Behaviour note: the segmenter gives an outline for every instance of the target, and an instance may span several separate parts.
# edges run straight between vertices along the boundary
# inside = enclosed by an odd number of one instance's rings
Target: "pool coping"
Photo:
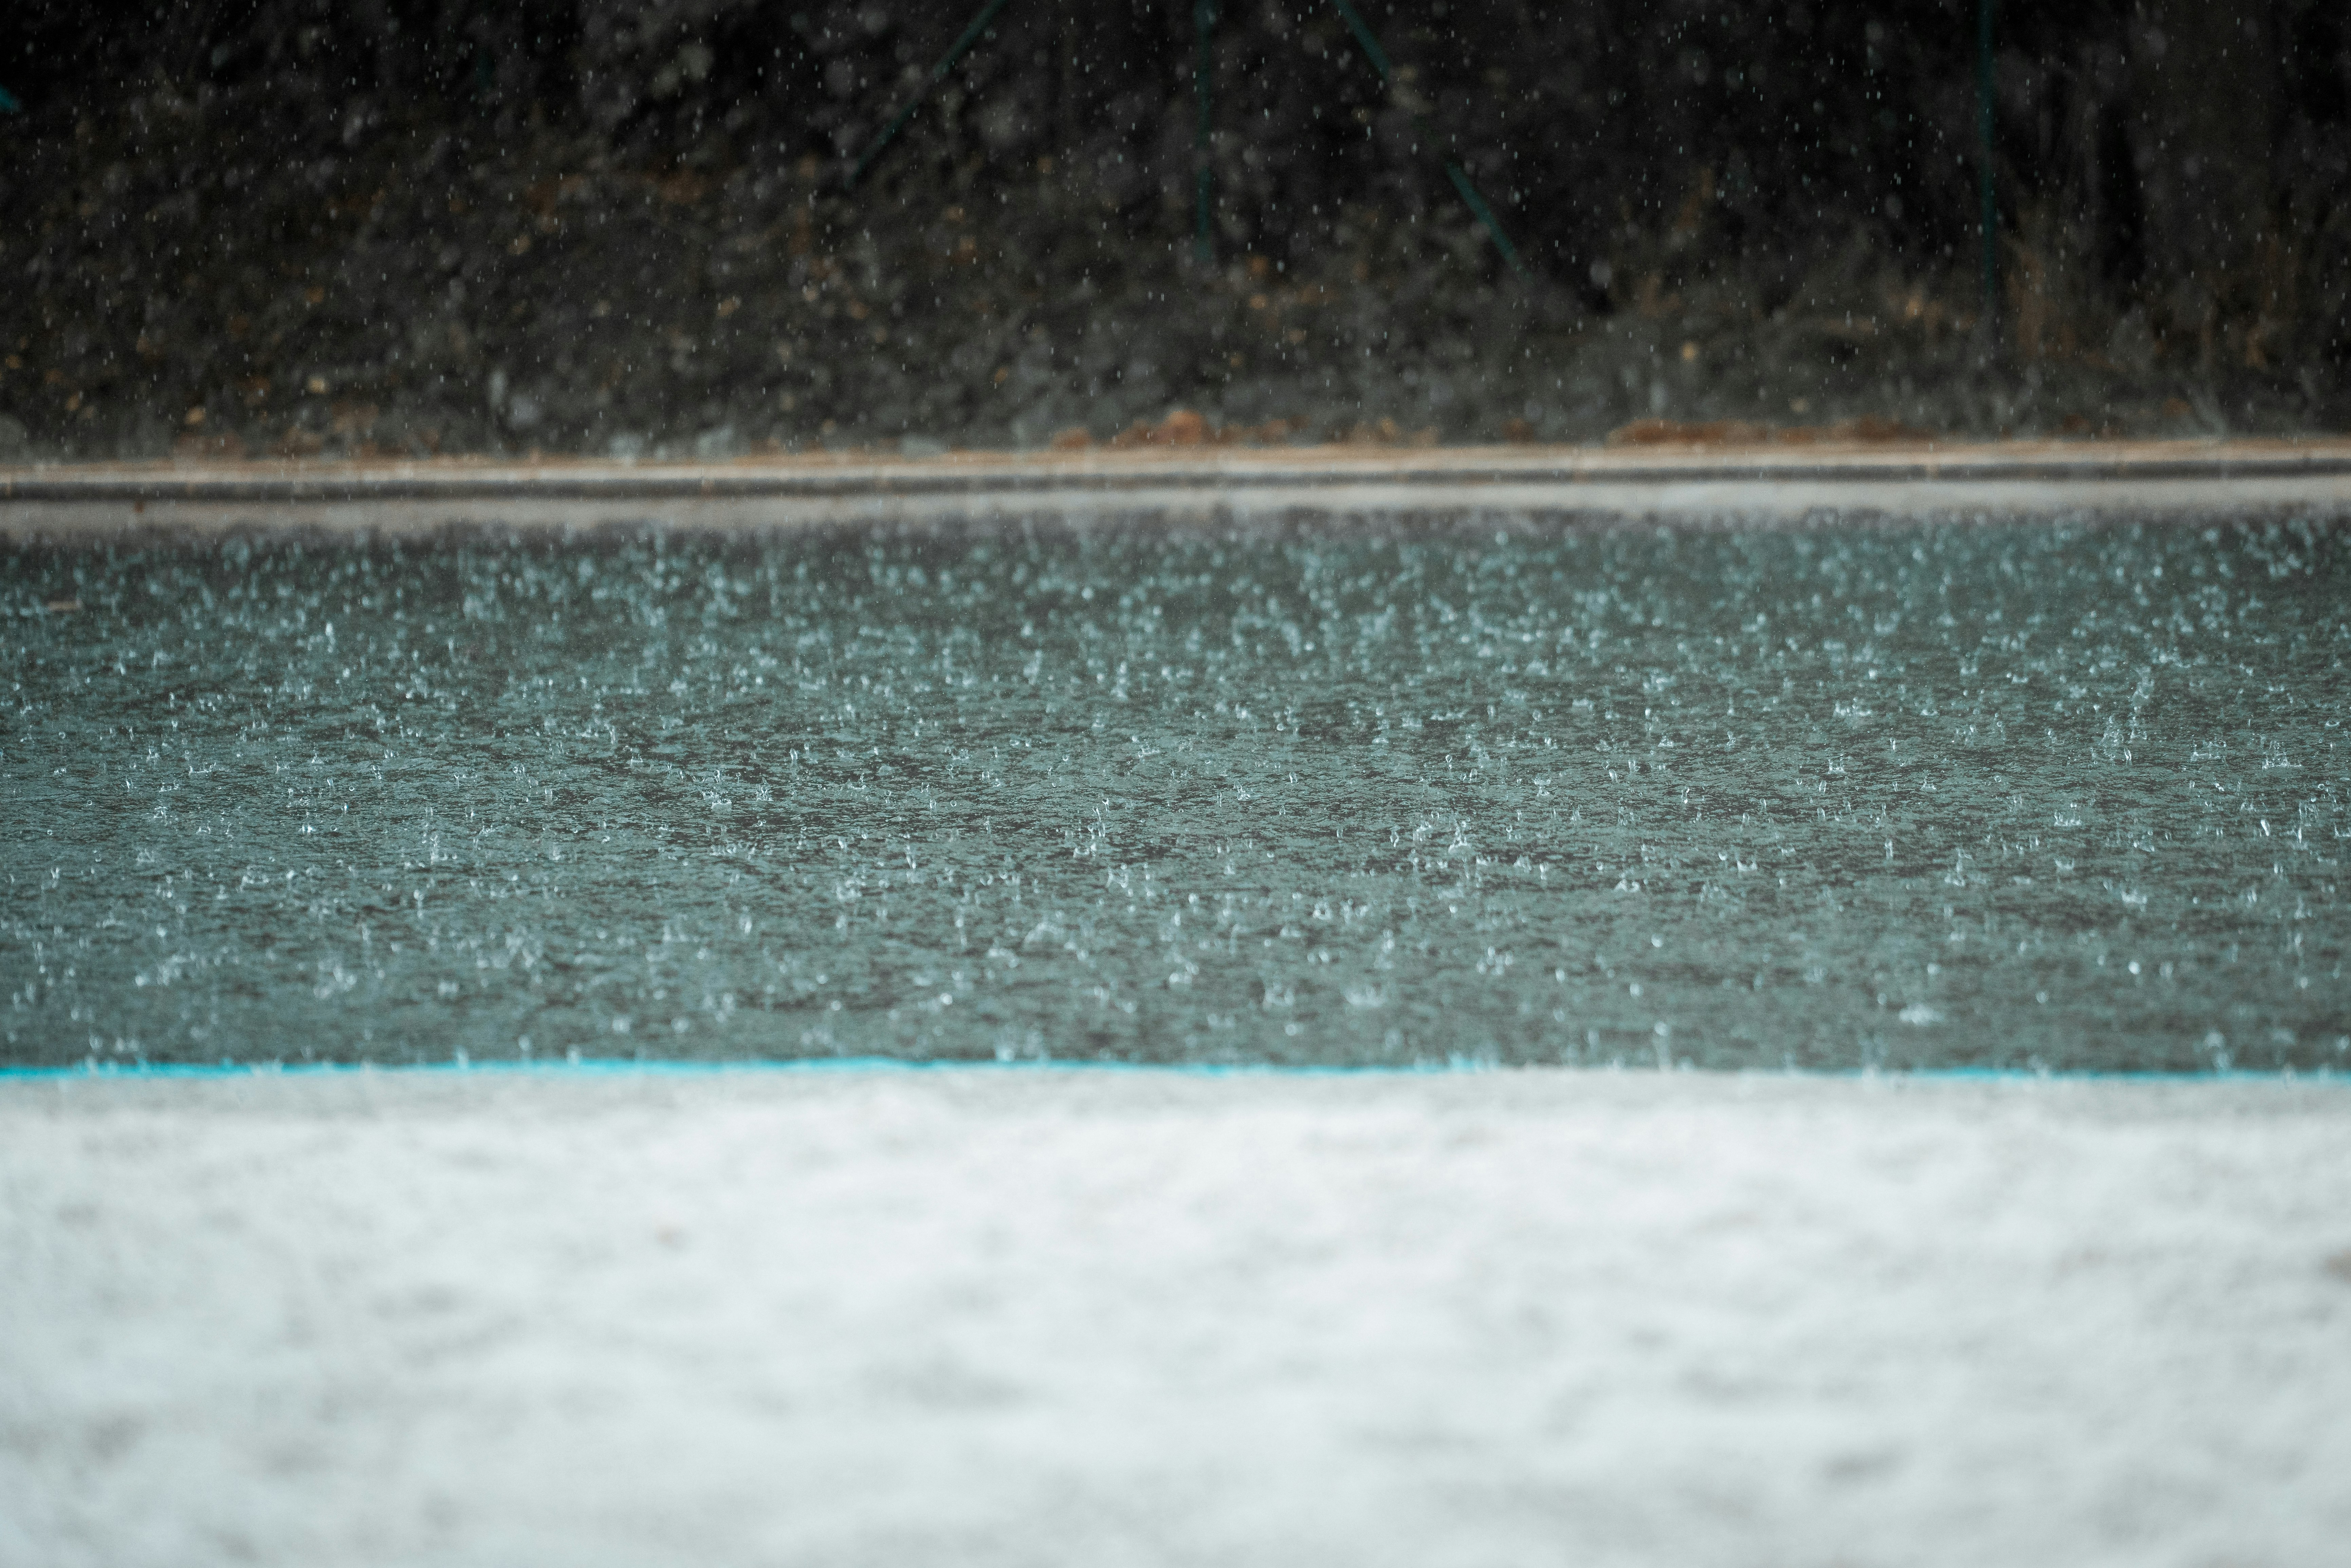
[[[925,522],[1081,514],[1217,518],[1312,513],[1475,516],[1531,512],[1625,516],[1794,517],[1823,511],[2179,514],[2257,507],[2351,507],[2351,438],[2317,440],[1938,443],[1730,446],[1369,448],[1351,446],[949,453],[924,457],[825,453],[715,462],[625,462],[590,459],[78,463],[0,467],[0,538],[15,541],[154,532],[207,533],[256,528],[404,533],[463,524],[567,531],[631,523],[725,528],[834,523]]]
[[[0,466],[0,502],[143,499],[290,501],[552,497],[570,499],[979,494],[1018,490],[1210,488],[1238,485],[1287,488],[1368,482],[1405,486],[1531,483],[1635,483],[2003,479],[2066,482],[2125,479],[2206,480],[2351,476],[2351,437],[2304,440],[1944,442],[1614,446],[1315,447],[1171,447],[1069,452],[951,452],[926,456],[820,453],[698,462],[548,457],[344,461],[185,461],[65,463]]]

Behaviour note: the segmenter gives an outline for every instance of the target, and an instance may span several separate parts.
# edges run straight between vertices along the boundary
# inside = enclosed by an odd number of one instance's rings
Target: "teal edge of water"
[[[1209,1078],[1421,1077],[1510,1073],[1547,1069],[1471,1062],[1379,1066],[1110,1062],[1047,1058],[1008,1061],[952,1060],[921,1061],[886,1057],[715,1060],[598,1058],[410,1063],[278,1062],[205,1064],[81,1064],[56,1067],[0,1067],[0,1082],[216,1080],[334,1075],[688,1076],[763,1073],[919,1073],[956,1070],[1002,1072],[1115,1073]],[[2323,1068],[2311,1071],[2043,1071],[2026,1069],[1952,1068],[1896,1071],[1711,1071],[1697,1075],[1832,1081],[2028,1082],[2062,1082],[2324,1083],[2351,1085],[2351,1076]],[[1570,1069],[1589,1073],[1645,1074],[1656,1069],[1630,1067]]]

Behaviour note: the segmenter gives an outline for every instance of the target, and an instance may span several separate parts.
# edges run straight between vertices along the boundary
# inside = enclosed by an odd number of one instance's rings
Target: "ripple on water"
[[[434,1060],[530,1055],[1040,1057],[1357,1064],[1453,1061],[2158,1069],[2347,1065],[2342,811],[2351,601],[2340,532],[2311,523],[2119,528],[1884,524],[1750,532],[1522,527],[1414,536],[1343,524],[1241,533],[1093,527],[323,548],[310,541],[14,553],[5,573],[11,707],[0,747],[8,818],[0,1061]]]

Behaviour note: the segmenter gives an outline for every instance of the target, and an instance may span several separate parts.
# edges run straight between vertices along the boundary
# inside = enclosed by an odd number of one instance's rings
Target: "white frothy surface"
[[[2351,1511],[2351,1091],[2342,1083],[1869,1081],[1561,1071],[1345,1078],[949,1070],[688,1075],[351,1074],[194,1082],[24,1080],[0,1085],[0,1562],[26,1564],[2318,1564],[2341,1563]]]

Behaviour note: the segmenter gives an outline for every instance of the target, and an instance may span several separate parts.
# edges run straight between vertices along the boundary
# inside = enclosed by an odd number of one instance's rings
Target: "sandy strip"
[[[1349,1564],[2333,1564],[2351,1519],[2351,1084],[1900,1082],[1555,1072],[1380,1078],[980,1071],[695,1075],[350,1074],[192,1082],[0,1081],[0,1562],[18,1563]]]

